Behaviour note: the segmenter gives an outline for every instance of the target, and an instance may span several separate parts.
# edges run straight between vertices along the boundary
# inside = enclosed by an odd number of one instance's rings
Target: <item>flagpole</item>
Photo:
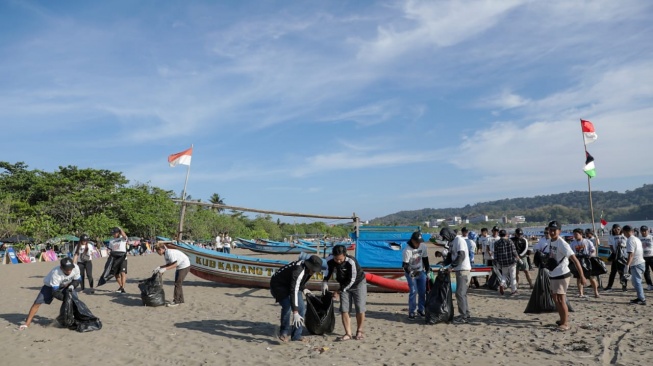
[[[178,235],[177,240],[180,241],[182,240],[183,232],[183,226],[186,207],[185,200],[186,202],[186,193],[187,185],[189,177],[190,169],[190,164],[188,164],[187,167],[187,175],[186,175],[184,187],[182,193],[182,200],[181,204],[180,217],[178,231]],[[193,144],[191,144],[191,149],[193,148]]]
[[[600,241],[595,228],[595,219],[593,209],[593,204],[591,186],[591,177],[587,174],[588,188],[589,196],[589,200],[591,215],[592,229],[594,233],[594,236],[596,240],[597,252],[598,256],[598,248]],[[585,136],[583,131],[582,118],[581,121],[581,135],[583,140],[584,150],[586,154],[586,159],[588,154],[587,150],[587,146],[585,140]]]

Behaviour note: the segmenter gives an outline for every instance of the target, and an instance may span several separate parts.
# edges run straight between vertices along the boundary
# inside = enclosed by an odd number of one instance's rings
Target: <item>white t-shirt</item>
[[[403,254],[403,263],[409,263],[409,271],[424,271],[423,265],[422,258],[428,257],[427,250],[425,243],[421,243],[417,249],[414,249],[409,245],[404,249]]]
[[[643,247],[642,243],[638,237],[631,235],[627,240],[626,245],[627,249],[626,249],[628,253],[633,253],[633,259],[630,265],[633,266],[645,263],[643,255]]]
[[[553,271],[550,271],[550,278],[559,277],[570,273],[569,266],[569,257],[574,254],[574,252],[566,241],[559,236],[558,239],[550,242],[549,249],[550,250],[549,255],[550,258],[554,258],[559,264]]]
[[[495,242],[499,240],[501,238],[497,235],[496,237],[492,236],[488,238],[488,250],[491,254],[489,258],[490,260],[494,260],[494,246]]]
[[[643,257],[653,257],[653,235],[649,235],[645,237],[640,237],[640,241],[642,242],[643,252]]]
[[[76,264],[74,268],[69,275],[65,275],[62,269],[58,266],[52,269],[43,279],[44,285],[49,286],[55,289],[65,286],[74,280],[80,280],[81,278],[79,267]]]
[[[465,256],[464,260],[457,266],[453,268],[453,271],[467,271],[471,270],[471,265],[469,257],[469,252],[468,248],[467,243],[461,236],[456,236],[452,242],[450,248],[452,255],[452,260],[455,262],[458,257],[458,252],[464,252]]]
[[[226,236],[224,239],[224,248],[231,248],[231,238],[230,236]]]
[[[580,255],[590,257],[596,254],[594,245],[589,239],[585,239],[585,238],[578,241],[574,239],[570,244],[575,253],[578,257]]]
[[[621,235],[613,235],[608,238],[608,241],[609,245],[612,249],[615,253],[618,249],[618,245],[622,245],[625,246],[626,240],[625,236],[620,234]]]
[[[126,252],[126,250],[127,240],[122,237],[117,237],[119,238],[114,238],[109,241],[109,248],[110,248],[112,252]]]
[[[486,236],[479,236],[477,240],[477,243],[480,247],[482,251],[483,261],[487,260],[488,256],[487,252],[488,250],[488,244],[489,238]]]
[[[546,238],[547,237],[542,237],[533,248],[534,253],[535,252],[539,251],[545,254],[549,253],[548,245],[549,246],[550,239]]]
[[[223,247],[222,240],[221,236],[217,236],[215,240],[216,240],[216,248],[222,249]]]
[[[177,262],[177,269],[182,269],[186,268],[190,266],[190,261],[188,257],[184,253],[179,250],[173,249],[167,249],[164,253],[164,257],[166,264],[170,264],[176,262]]]
[[[93,258],[93,254],[95,251],[95,249],[93,245],[89,243],[82,245],[80,243],[79,248],[78,255],[78,259],[80,259],[82,254],[84,254],[85,251],[87,246],[88,246],[88,250],[89,260],[92,260]]]

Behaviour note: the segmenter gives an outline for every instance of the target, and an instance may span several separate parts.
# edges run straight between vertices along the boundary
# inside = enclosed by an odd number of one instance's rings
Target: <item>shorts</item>
[[[522,257],[520,257],[521,261],[521,264],[517,263],[516,269],[518,272],[521,271],[526,271],[528,270],[528,266],[526,256]]]
[[[360,283],[345,293],[341,293],[340,300],[340,313],[350,313],[354,304],[357,314],[361,313],[365,313],[366,309],[367,283],[364,278]]]
[[[39,295],[38,293],[36,300],[35,299],[34,304],[51,304],[53,300],[53,291],[54,291],[52,287],[45,285],[40,289]]]
[[[569,285],[571,277],[565,277],[567,278],[556,279],[552,279],[550,280],[551,284],[551,293],[555,295],[555,294],[562,295],[566,294],[567,289]]]
[[[111,270],[111,274],[113,275],[117,275],[121,273],[127,273],[127,260],[126,253],[121,253],[118,255],[112,255],[113,262]]]

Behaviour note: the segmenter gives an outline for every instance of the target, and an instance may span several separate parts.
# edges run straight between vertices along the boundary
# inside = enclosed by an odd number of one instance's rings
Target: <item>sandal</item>
[[[560,325],[555,329],[560,332],[565,332],[570,330],[570,326]]]
[[[351,340],[353,339],[351,335],[347,334],[346,334],[341,337],[337,338],[338,341],[346,341]]]
[[[363,331],[359,331],[361,330],[357,331],[356,336],[353,338],[356,340],[363,340],[365,338],[364,335]]]
[[[285,343],[284,344],[289,342],[290,341],[290,337],[288,336],[279,335],[278,338],[278,339],[281,343]]]
[[[23,330],[24,330],[28,329],[28,325],[22,324],[24,325],[20,325],[18,329],[22,331]]]

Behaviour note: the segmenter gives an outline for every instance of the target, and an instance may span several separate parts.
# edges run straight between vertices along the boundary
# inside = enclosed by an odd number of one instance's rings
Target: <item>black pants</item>
[[[610,267],[611,267],[609,277],[608,284],[606,288],[612,288],[616,275],[619,272],[621,275],[623,272],[623,265],[619,264],[615,259],[613,262],[612,260]]]
[[[649,286],[653,285],[653,283],[651,279],[651,269],[653,269],[653,257],[646,257],[644,258],[645,262],[645,273],[644,275],[646,282]]]
[[[89,282],[90,288],[94,288],[94,284],[93,280],[92,271],[93,267],[92,266],[92,261],[88,261],[84,262],[79,261],[77,264],[80,270],[81,280],[81,289],[84,290],[85,277],[87,277]]]

